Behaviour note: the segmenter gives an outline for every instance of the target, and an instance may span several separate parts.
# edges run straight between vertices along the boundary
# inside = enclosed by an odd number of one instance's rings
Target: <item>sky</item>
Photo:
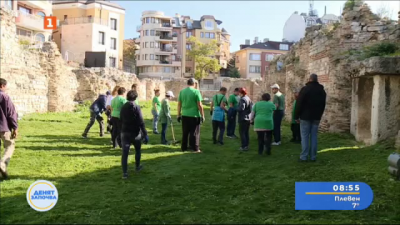
[[[244,44],[246,39],[254,40],[255,37],[259,37],[259,41],[268,38],[272,41],[281,41],[283,34],[283,28],[286,21],[294,11],[307,13],[309,8],[309,1],[131,1],[116,1],[125,9],[125,39],[134,38],[140,36],[135,27],[141,24],[140,18],[143,11],[150,10],[161,11],[168,16],[174,16],[176,13],[189,16],[193,19],[199,20],[202,15],[212,15],[217,19],[223,22],[220,26],[226,29],[231,34],[231,52],[239,50],[240,44]],[[314,9],[317,10],[320,17],[324,15],[324,9],[326,5],[326,13],[331,14],[340,15],[341,11],[345,2],[344,0],[338,0],[334,1],[314,1]],[[365,1],[371,8],[374,13],[380,6],[389,9],[392,19],[397,20],[397,12],[400,11],[400,0],[394,0],[392,1]]]

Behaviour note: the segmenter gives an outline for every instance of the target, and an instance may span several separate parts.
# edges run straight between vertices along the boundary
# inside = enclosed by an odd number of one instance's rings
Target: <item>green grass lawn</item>
[[[179,146],[160,146],[160,136],[150,133],[150,144],[143,147],[142,160],[145,169],[138,174],[134,173],[134,156],[132,151],[129,159],[130,175],[129,180],[122,180],[122,170],[120,164],[121,150],[111,149],[109,134],[102,138],[98,137],[98,124],[94,125],[87,140],[80,137],[88,121],[88,111],[80,110],[74,113],[55,113],[27,115],[20,123],[20,136],[17,142],[17,147],[9,167],[10,180],[1,182],[1,223],[200,223],[316,223],[350,223],[365,224],[400,223],[400,182],[394,181],[387,171],[387,157],[394,150],[389,143],[368,147],[359,146],[350,135],[328,134],[321,134],[319,138],[319,152],[317,163],[297,163],[301,145],[289,143],[290,133],[289,127],[285,125],[283,129],[283,146],[273,147],[271,157],[257,155],[257,145],[255,132],[251,131],[250,151],[246,153],[239,153],[239,140],[226,139],[224,147],[213,145],[211,139],[211,122],[209,116],[201,129],[201,154],[181,153]],[[364,211],[295,211],[295,181],[356,181],[368,183],[374,191],[374,200],[372,205]],[[26,200],[26,192],[31,183],[40,179],[49,180],[55,184],[59,193],[58,204],[49,212],[37,212],[30,208]],[[151,115],[149,103],[142,102],[147,128],[151,129]],[[175,123],[177,138],[181,136],[180,124]],[[171,134],[169,129],[168,137],[171,141]],[[174,111],[177,104],[173,104]]]

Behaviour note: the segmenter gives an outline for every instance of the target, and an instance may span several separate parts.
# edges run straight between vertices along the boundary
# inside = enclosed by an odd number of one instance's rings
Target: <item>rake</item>
[[[173,138],[173,142],[169,144],[174,145],[175,145],[181,142],[179,140],[178,142],[175,138],[175,134],[173,126],[173,124],[171,121],[171,129]]]

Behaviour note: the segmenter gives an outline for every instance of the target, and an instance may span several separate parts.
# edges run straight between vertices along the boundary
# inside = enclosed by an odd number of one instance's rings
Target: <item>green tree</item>
[[[135,51],[137,50],[135,42],[133,39],[128,39],[130,40],[124,40],[123,43],[123,60],[124,68],[128,68],[131,70],[135,69],[136,64]]]
[[[214,58],[218,50],[218,46],[216,41],[214,40],[209,43],[203,43],[196,39],[198,38],[192,36],[186,41],[191,44],[191,50],[186,54],[193,59],[195,63],[195,79],[201,79],[208,76],[210,73],[219,72],[221,67],[219,64],[218,59]]]
[[[236,68],[235,63],[235,57],[233,57],[229,60],[227,68],[228,70],[228,76],[234,78],[240,78],[240,74],[238,69]]]

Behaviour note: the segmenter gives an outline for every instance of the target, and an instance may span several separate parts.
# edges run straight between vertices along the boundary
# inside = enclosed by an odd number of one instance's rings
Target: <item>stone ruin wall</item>
[[[361,2],[356,1],[355,5],[353,9],[345,9],[343,15],[343,19],[340,24],[328,26],[314,26],[307,29],[305,37],[293,46],[289,53],[275,58],[270,67],[270,70],[265,79],[264,91],[271,93],[270,86],[276,82],[281,86],[282,91],[286,96],[286,114],[285,119],[291,121],[292,104],[294,100],[293,91],[302,87],[306,84],[308,77],[311,73],[316,73],[319,77],[319,82],[324,86],[327,93],[327,104],[320,128],[323,131],[336,132],[349,132],[350,128],[352,84],[348,71],[355,62],[354,60],[350,60],[344,55],[351,49],[360,49],[364,46],[374,44],[380,41],[394,41],[400,39],[398,26],[389,21],[381,20],[370,11],[369,7]],[[284,64],[279,71],[277,69],[277,62],[281,62]]]

